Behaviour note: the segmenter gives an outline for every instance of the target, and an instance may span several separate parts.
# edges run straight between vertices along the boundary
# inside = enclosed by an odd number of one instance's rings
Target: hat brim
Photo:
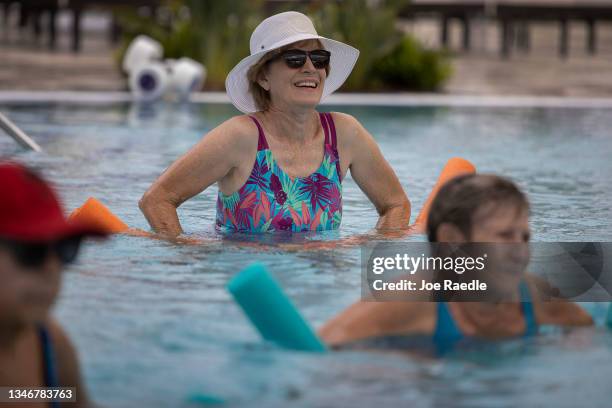
[[[225,83],[227,95],[234,106],[243,113],[252,113],[258,110],[253,97],[249,89],[249,83],[247,77],[248,70],[260,60],[266,53],[284,46],[301,41],[313,39],[321,41],[325,49],[331,52],[329,76],[326,78],[322,95],[322,100],[341,87],[352,71],[359,55],[359,50],[347,44],[320,36],[309,34],[302,34],[272,45],[266,49],[251,55],[243,59],[231,70],[226,79]]]
[[[19,241],[36,242],[48,242],[79,236],[83,237],[88,236],[104,238],[109,235],[108,231],[104,228],[98,225],[89,224],[78,221],[60,220],[52,220],[54,221],[45,222],[22,228],[17,231],[13,231],[5,237]]]

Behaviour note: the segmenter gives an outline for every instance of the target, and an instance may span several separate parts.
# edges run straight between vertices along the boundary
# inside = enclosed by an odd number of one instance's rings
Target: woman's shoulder
[[[558,289],[553,287],[546,281],[534,275],[528,274],[526,280],[532,297],[537,319],[539,324],[545,324],[575,326],[589,325],[593,324],[593,320],[587,311],[582,308],[579,304],[560,298],[560,293]]]
[[[49,340],[51,343],[51,348],[57,355],[57,361],[60,365],[60,368],[65,365],[66,361],[68,361],[70,366],[76,359],[76,353],[73,344],[63,328],[54,318],[49,318],[44,325],[44,330],[47,331]]]
[[[354,130],[361,126],[360,122],[352,115],[341,112],[329,112],[333,120],[335,126],[337,130]]]
[[[352,115],[340,112],[330,112],[333,119],[336,130],[340,156],[350,163],[357,157],[365,155],[370,155],[378,149],[376,141],[364,126]]]
[[[589,313],[579,305],[566,299],[552,298],[547,301],[540,301],[534,302],[534,306],[538,323],[543,324],[566,326],[589,326],[593,324],[593,320]]]
[[[365,129],[361,123],[352,115],[340,112],[329,112],[332,117],[338,138],[340,144],[348,145],[368,137],[369,133]]]
[[[226,120],[210,131],[205,137],[210,142],[214,142],[226,146],[234,152],[241,151],[247,153],[257,148],[258,136],[258,131],[257,127],[251,118],[247,115],[239,115]]]
[[[238,115],[226,120],[214,129],[212,130],[224,133],[228,136],[237,140],[249,140],[258,135],[258,131],[257,127],[252,119],[249,115]]]
[[[79,362],[76,350],[69,337],[63,328],[54,318],[50,317],[45,323],[45,327],[48,333],[51,344],[50,350],[54,353],[53,360],[57,366],[55,367],[59,382],[61,386],[68,386],[77,388],[79,393],[79,400],[77,406],[81,407],[85,406],[89,406],[89,399],[86,390],[83,386],[80,371]]]

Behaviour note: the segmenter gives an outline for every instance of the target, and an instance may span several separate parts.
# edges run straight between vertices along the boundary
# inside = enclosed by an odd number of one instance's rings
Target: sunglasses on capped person
[[[71,237],[52,242],[33,242],[35,243],[3,240],[0,240],[0,244],[11,251],[15,259],[21,266],[29,268],[37,268],[43,265],[50,253],[54,253],[60,261],[64,265],[74,262],[79,251],[82,237]]]
[[[282,58],[289,68],[295,69],[303,67],[306,63],[307,58],[309,58],[316,69],[324,69],[328,67],[330,62],[331,53],[327,50],[321,49],[310,51],[295,49],[291,49],[283,52],[273,59]]]

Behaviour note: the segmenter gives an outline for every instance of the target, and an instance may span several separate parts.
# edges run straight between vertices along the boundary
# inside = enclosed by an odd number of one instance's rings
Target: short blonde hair
[[[269,109],[271,100],[269,91],[262,88],[258,81],[262,78],[269,62],[282,53],[287,50],[292,49],[309,39],[295,43],[289,44],[266,53],[257,63],[250,67],[247,73],[247,79],[249,83],[249,91],[252,95],[256,106],[259,111],[265,111]],[[319,46],[324,49],[323,45],[320,40],[316,40]],[[329,65],[326,69],[326,75],[329,75],[330,68]]]

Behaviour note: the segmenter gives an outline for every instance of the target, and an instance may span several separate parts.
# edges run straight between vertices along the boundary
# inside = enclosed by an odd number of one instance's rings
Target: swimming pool
[[[536,339],[504,342],[496,346],[439,360],[421,360],[399,353],[349,352],[313,355],[280,350],[263,344],[225,290],[226,281],[237,271],[255,260],[265,262],[309,321],[316,327],[360,296],[360,253],[358,248],[335,251],[284,253],[275,249],[264,252],[215,243],[204,247],[182,246],[140,238],[118,237],[87,247],[79,261],[66,273],[63,291],[56,312],[79,349],[88,387],[95,400],[110,406],[190,406],[189,397],[202,392],[224,397],[229,406],[299,406],[303,407],[408,405],[420,406],[502,406],[577,405],[608,406],[612,396],[612,334],[600,328],[566,331],[550,329]],[[480,171],[501,173],[516,180],[531,198],[534,241],[612,241],[612,191],[609,180],[612,175],[612,109],[565,109],[446,107],[329,107],[355,115],[374,135],[413,203],[413,213],[419,209],[445,161],[454,155],[470,159]],[[89,196],[97,196],[132,227],[148,228],[136,201],[162,171],[207,131],[236,112],[230,105],[212,104],[144,107],[122,103],[96,105],[51,103],[17,104],[3,103],[0,107],[44,148],[45,155],[20,151],[10,139],[0,136],[0,156],[11,156],[43,170],[59,189],[67,209],[77,207]],[[378,219],[373,208],[349,177],[344,183],[344,216],[341,231],[323,234],[322,239],[368,231]],[[214,236],[215,187],[183,205],[178,213],[188,233]],[[590,304],[589,308],[601,323],[607,304]]]

